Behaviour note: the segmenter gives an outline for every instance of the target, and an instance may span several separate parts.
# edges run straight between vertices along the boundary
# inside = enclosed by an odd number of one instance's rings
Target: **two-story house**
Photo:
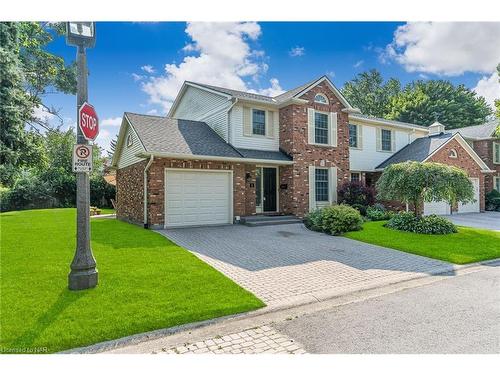
[[[420,138],[428,138],[429,128],[410,124],[368,117],[353,108],[329,79],[324,76],[275,97],[271,97],[193,82],[185,82],[166,117],[124,113],[112,166],[117,169],[117,218],[154,227],[167,227],[232,223],[245,216],[287,214],[302,217],[313,209],[336,202],[338,186],[347,181],[357,180],[373,183],[384,167],[380,165]]]

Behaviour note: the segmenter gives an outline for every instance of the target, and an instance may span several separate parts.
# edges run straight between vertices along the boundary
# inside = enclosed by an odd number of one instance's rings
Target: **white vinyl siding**
[[[378,126],[363,124],[355,122],[359,129],[362,129],[362,148],[350,148],[350,170],[359,171],[372,171],[377,166],[396,152],[417,138],[425,136],[425,132],[417,132],[413,133],[411,129],[407,130],[399,129],[393,129],[394,141],[394,152],[384,152],[378,151],[377,142],[377,132]]]
[[[134,156],[138,153],[145,151],[139,139],[135,133],[127,123],[127,128],[122,146],[120,155],[117,164],[118,169],[124,168],[131,165],[141,161],[145,159]],[[126,145],[130,137],[132,144],[131,146]]]
[[[229,99],[223,96],[194,87],[188,86],[174,113],[172,115],[174,118],[206,122],[209,126],[217,132],[224,140],[228,141],[228,120],[227,111],[232,102]]]
[[[264,109],[266,113],[266,135],[254,135],[252,129],[252,107],[240,105],[236,104],[231,110],[229,116],[229,120],[231,128],[231,144],[235,147],[239,148],[265,150],[272,151],[279,151],[279,136],[278,132],[279,128],[279,115],[278,111],[272,111],[268,109]]]

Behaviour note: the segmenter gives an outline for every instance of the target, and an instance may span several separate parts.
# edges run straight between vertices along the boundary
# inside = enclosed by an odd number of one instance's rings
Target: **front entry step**
[[[264,216],[266,215],[258,215],[252,216],[242,217],[240,221],[241,224],[251,227],[261,226],[276,225],[291,224],[295,224],[302,223],[302,220],[292,215]]]

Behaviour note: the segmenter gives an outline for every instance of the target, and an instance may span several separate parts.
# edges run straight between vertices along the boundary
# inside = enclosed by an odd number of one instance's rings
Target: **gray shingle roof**
[[[284,153],[280,151],[269,151],[259,150],[247,149],[237,148],[237,150],[244,158],[255,159],[269,160],[286,161],[290,161],[292,160],[289,156]]]
[[[211,128],[205,122],[176,119],[172,118],[138,114],[126,112],[125,115],[137,134],[147,152],[156,153],[165,153],[185,155],[192,155],[226,157],[232,158],[251,159],[271,160],[280,161],[292,161],[287,155],[279,151],[267,151],[243,149],[237,149],[227,143]]]
[[[147,152],[170,153],[192,155],[216,156],[225,157],[242,157],[233,147],[228,144],[204,122],[181,120],[171,118],[128,113],[124,113],[130,122],[144,146]]]
[[[470,126],[458,129],[454,129],[452,130],[454,133],[459,132],[464,138],[477,139],[489,138],[493,136],[496,128],[499,124],[499,120],[495,119],[484,124],[474,126]]]
[[[399,126],[414,127],[423,129],[428,130],[427,126],[418,125],[399,121],[391,120],[384,119],[362,114],[361,113],[358,113],[350,115],[353,118],[357,118],[371,120],[382,121],[389,124],[393,124],[397,126]]]
[[[286,101],[292,98],[299,93],[304,90],[308,87],[312,85],[316,82],[323,78],[324,77],[320,77],[300,86],[293,89],[289,90],[284,93],[274,97],[275,100],[281,103]]]
[[[222,93],[233,96],[237,98],[251,100],[256,100],[275,104],[278,102],[271,97],[263,95],[247,92],[230,89],[211,85],[195,82],[185,81],[196,85],[208,88]]]
[[[384,168],[392,164],[408,161],[418,161],[420,162],[424,160],[437,149],[451,139],[455,135],[451,133],[447,133],[429,137],[418,138],[410,144],[404,147],[376,167],[375,169],[379,169]]]

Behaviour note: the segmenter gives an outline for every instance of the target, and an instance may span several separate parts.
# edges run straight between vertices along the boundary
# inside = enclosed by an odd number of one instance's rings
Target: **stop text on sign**
[[[99,124],[97,115],[95,110],[93,106],[85,102],[79,109],[79,117],[78,121],[79,127],[84,137],[88,140],[94,140],[97,136],[99,132]]]

